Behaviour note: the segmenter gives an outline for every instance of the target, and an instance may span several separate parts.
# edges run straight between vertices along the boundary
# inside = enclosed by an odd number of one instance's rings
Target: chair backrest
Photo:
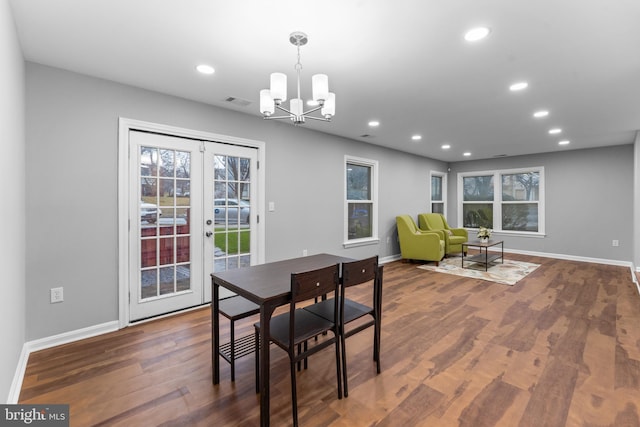
[[[292,299],[290,304],[289,321],[289,337],[295,337],[296,328],[295,324],[297,303],[318,298],[334,291],[334,295],[339,295],[340,276],[340,264],[335,264],[330,266],[298,273],[291,273],[291,287]],[[334,298],[334,315],[333,324],[337,329],[339,317],[339,308],[338,299]],[[290,339],[288,350],[291,356],[294,354],[294,341]],[[336,335],[333,339],[337,339],[337,330]]]
[[[372,303],[378,313],[381,308],[382,286],[382,273],[383,267],[378,265],[378,256],[372,257],[342,264],[342,294],[340,299],[341,305],[341,319],[344,314],[344,302],[346,298],[346,288],[373,281],[373,286]]]
[[[420,218],[424,220],[426,224],[426,228],[430,230],[441,230],[448,229],[446,222],[442,214],[438,213],[423,213],[425,214],[420,214]]]
[[[396,217],[397,226],[398,230],[398,234],[401,236],[405,234],[415,234],[418,229],[413,218],[409,215],[401,215]]]
[[[376,279],[378,271],[378,256],[374,256],[372,257],[351,262],[343,263],[342,266],[342,285],[345,287],[349,287],[370,281]]]
[[[335,264],[330,266],[308,271],[291,274],[292,307],[295,303],[304,301],[330,293],[338,290],[339,282],[339,264]]]

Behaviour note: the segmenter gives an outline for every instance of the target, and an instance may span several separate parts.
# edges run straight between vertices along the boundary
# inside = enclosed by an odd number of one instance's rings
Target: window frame
[[[375,244],[379,244],[378,227],[378,161],[376,160],[362,158],[349,155],[345,155],[344,160],[344,169],[343,186],[344,196],[343,194],[344,206],[343,219],[344,223],[343,234],[344,238],[343,247],[347,248]],[[349,203],[371,203],[371,236],[363,238],[349,239]],[[350,200],[347,198],[348,178],[348,166],[351,164],[370,168],[370,195],[371,199],[367,200]]]
[[[432,171],[431,170],[429,180],[429,212],[433,213],[433,203],[442,203],[443,207],[443,214],[446,219],[447,213],[447,184],[448,186],[447,178],[448,174],[446,172]],[[442,196],[441,200],[434,200],[432,192],[432,183],[433,177],[440,177],[442,186]]]
[[[545,179],[543,166],[531,167],[511,169],[502,169],[478,171],[461,172],[457,173],[457,214],[458,224],[464,224],[463,218],[464,204],[464,178],[478,176],[493,176],[493,182],[494,188],[493,200],[479,201],[479,203],[487,203],[492,204],[493,210],[493,232],[505,235],[528,237],[542,237],[546,236],[545,225]],[[506,230],[502,230],[502,207],[505,202],[513,205],[514,201],[504,201],[502,198],[502,176],[516,174],[535,172],[539,173],[538,196],[538,201],[520,201],[514,203],[538,203],[538,231]],[[467,228],[467,230],[477,230],[477,228]]]

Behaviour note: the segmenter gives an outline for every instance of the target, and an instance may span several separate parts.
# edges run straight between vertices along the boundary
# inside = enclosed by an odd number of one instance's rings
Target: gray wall
[[[309,254],[324,252],[360,257],[376,254],[382,257],[399,253],[395,230],[395,215],[402,213],[416,214],[429,208],[427,203],[430,169],[446,170],[444,163],[295,127],[285,122],[262,121],[259,117],[235,112],[32,63],[27,63],[27,297],[30,302],[27,311],[27,339],[32,340],[116,320],[118,315],[117,174],[118,118],[123,117],[243,138],[266,141],[266,201],[275,203],[276,211],[266,213],[266,261],[302,255],[302,250],[307,249]],[[379,161],[380,189],[380,245],[343,249],[344,158],[347,154]],[[49,288],[63,285],[65,301],[60,304],[49,304]]]
[[[118,315],[117,258],[117,143],[118,117],[124,117],[266,142],[266,202],[275,202],[276,211],[266,213],[266,261],[302,255],[303,248],[310,253],[328,252],[355,257],[377,254],[383,257],[399,253],[395,229],[395,215],[405,213],[413,215],[428,210],[429,174],[431,170],[444,171],[448,166],[440,162],[295,127],[283,122],[262,121],[259,117],[235,112],[32,63],[27,63],[27,299],[27,341],[116,320]],[[460,171],[545,166],[547,201],[547,238],[541,239],[509,237],[506,248],[568,255],[630,261],[631,254],[633,154],[631,145],[612,148],[567,152],[452,164],[449,176],[449,217],[455,225],[455,174]],[[343,249],[343,164],[345,154],[377,160],[380,166],[380,245]],[[55,286],[65,286],[65,303],[49,305],[49,289]],[[620,239],[620,248],[611,248],[611,239]]]
[[[0,182],[2,182],[2,204],[0,208],[0,223],[3,227],[0,243],[0,270],[2,274],[0,285],[0,322],[3,326],[2,338],[0,346],[0,402],[8,401],[11,396],[8,395],[25,339],[25,167],[25,123],[24,64],[15,29],[8,0],[0,0],[0,75],[0,128],[2,132],[0,142],[3,164],[0,170]]]
[[[450,165],[448,197],[450,202],[448,215],[453,221],[457,216],[456,195],[457,173],[463,172],[543,166],[545,170],[546,212],[546,238],[503,236],[506,248],[528,251],[631,262],[634,248],[633,233],[633,203],[634,149],[632,144],[605,148],[564,151],[546,154],[454,163]],[[611,246],[614,239],[619,241],[619,247]]]

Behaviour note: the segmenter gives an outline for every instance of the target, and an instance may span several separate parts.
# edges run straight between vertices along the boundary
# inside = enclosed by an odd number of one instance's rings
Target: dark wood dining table
[[[340,263],[353,261],[353,259],[329,254],[319,254],[315,255],[278,261],[211,274],[212,282],[212,350],[213,384],[218,384],[220,380],[220,364],[219,349],[220,345],[219,328],[219,307],[218,303],[219,287],[223,287],[259,305],[260,309],[260,343],[266,343],[270,342],[270,320],[273,313],[276,308],[290,302],[291,296],[290,288],[291,280],[291,274],[320,268]],[[260,349],[260,426],[268,426],[270,421],[270,398],[269,393],[270,349],[270,345],[262,345]]]

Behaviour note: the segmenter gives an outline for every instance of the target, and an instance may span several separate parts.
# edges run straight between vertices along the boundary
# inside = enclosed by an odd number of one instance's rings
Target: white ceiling
[[[19,37],[26,60],[57,67],[240,111],[259,119],[259,90],[268,87],[270,72],[286,72],[289,77],[289,94],[294,92],[296,49],[288,40],[290,32],[303,31],[309,35],[309,43],[301,48],[303,98],[310,95],[311,74],[328,73],[330,90],[336,93],[336,115],[331,123],[307,122],[306,127],[451,162],[456,161],[633,143],[640,124],[640,0],[304,0],[11,0]],[[490,37],[472,44],[462,38],[467,29],[481,25],[491,27]],[[194,67],[205,62],[217,69],[213,76],[200,75]],[[509,85],[520,80],[529,81],[529,88],[520,93],[509,92]],[[245,108],[225,101],[229,96],[251,101]],[[545,108],[551,113],[546,119],[533,119],[532,113]],[[547,134],[551,127],[563,128],[559,137]],[[377,129],[366,125],[372,118],[381,121]],[[568,146],[557,146],[560,138],[572,141]],[[422,141],[411,141],[412,134],[422,134]],[[452,145],[447,152],[440,148],[443,142]],[[463,157],[464,150],[473,154]]]

